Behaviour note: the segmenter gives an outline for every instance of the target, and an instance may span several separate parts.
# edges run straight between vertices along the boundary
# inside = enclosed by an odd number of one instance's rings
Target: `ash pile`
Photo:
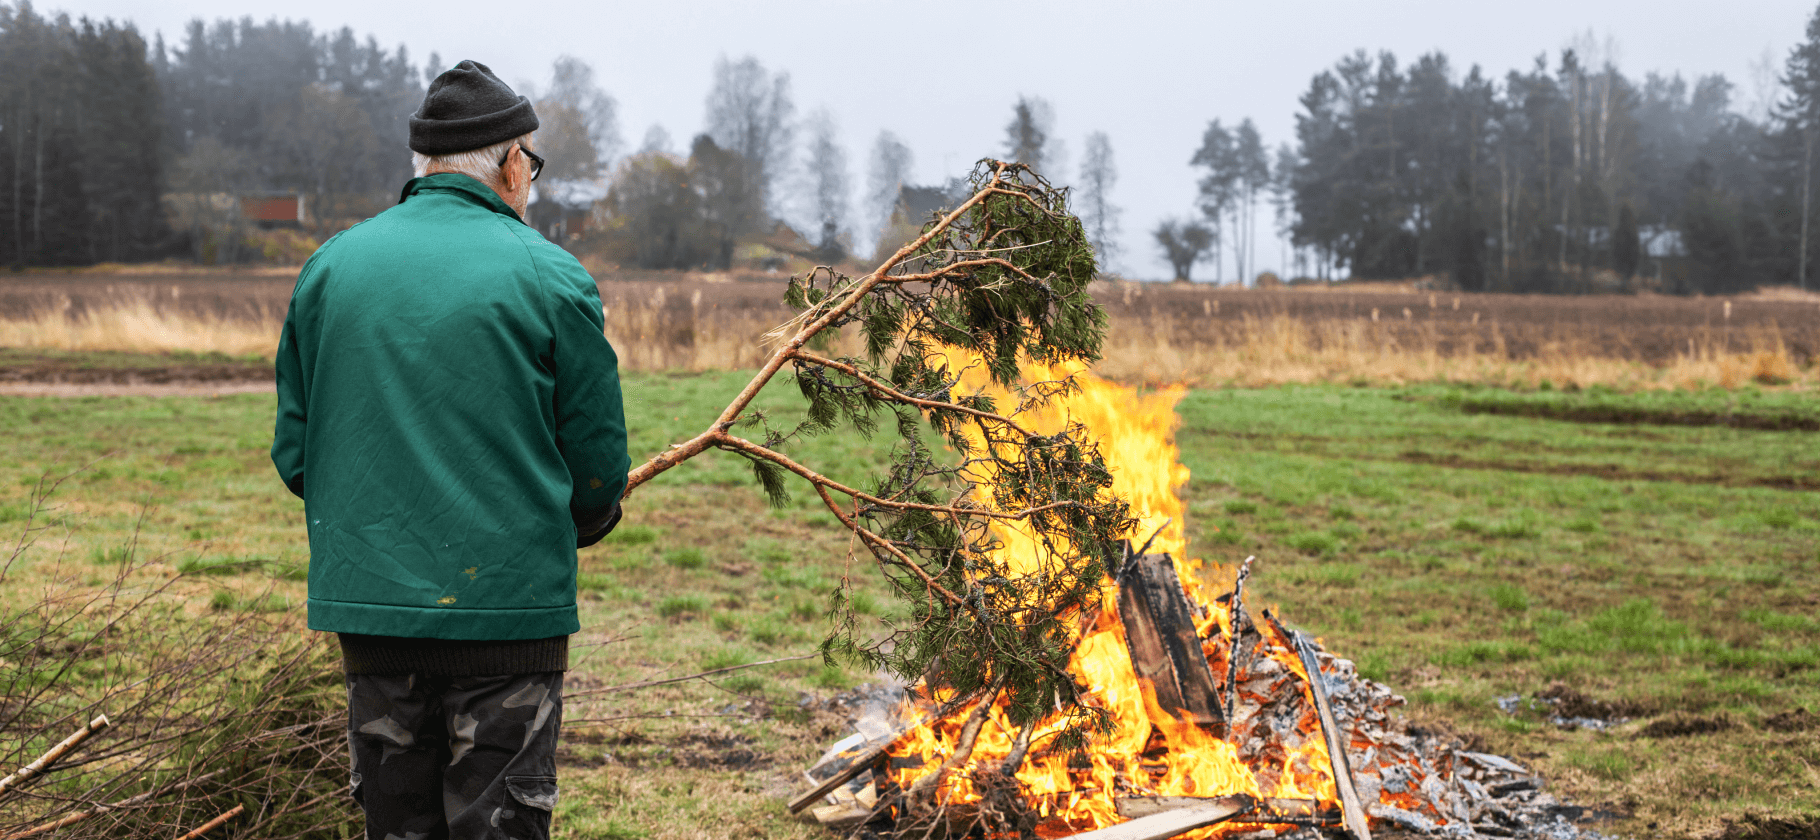
[[[1068,801],[1085,796],[1109,797],[1117,815],[1084,824],[1051,807],[1057,796],[1032,791],[1029,731],[1009,759],[973,750],[990,697],[970,709],[952,702],[938,708],[923,687],[870,687],[849,702],[855,733],[835,744],[804,774],[810,789],[791,802],[790,808],[850,837],[1076,838],[1080,840],[1162,840],[1169,837],[1294,838],[1429,836],[1604,840],[1603,835],[1578,823],[1588,810],[1559,802],[1532,771],[1506,758],[1472,750],[1455,737],[1410,725],[1393,712],[1406,701],[1267,611],[1254,623],[1242,603],[1248,565],[1232,590],[1205,607],[1184,595],[1167,554],[1136,557],[1119,574],[1118,620],[1134,670],[1154,708],[1221,741],[1220,752],[1235,754],[1256,781],[1249,794],[1204,795],[1222,790],[1204,782],[1193,795],[1169,795],[1157,752],[1187,743],[1157,730],[1107,790],[1083,782]],[[951,766],[974,801],[940,802],[930,815],[928,765]],[[927,741],[930,731],[963,732],[944,762],[912,754],[905,742]],[[1010,807],[993,803],[1008,795],[1019,800]],[[1287,791],[1291,796],[1260,796],[1257,791]],[[951,725],[966,716],[973,731]]]

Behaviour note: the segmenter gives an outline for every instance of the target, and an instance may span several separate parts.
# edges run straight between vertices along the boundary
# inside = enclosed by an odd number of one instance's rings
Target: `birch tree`
[[[1078,185],[1079,198],[1075,203],[1095,251],[1102,271],[1108,271],[1116,256],[1121,209],[1110,200],[1110,193],[1116,184],[1118,175],[1110,139],[1105,132],[1094,132],[1086,138]]]

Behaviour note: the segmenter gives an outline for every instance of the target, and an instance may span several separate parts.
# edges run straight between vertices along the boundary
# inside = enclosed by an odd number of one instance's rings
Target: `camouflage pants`
[[[352,795],[365,811],[367,840],[547,840],[557,791],[554,754],[560,727],[562,672],[479,677],[348,675],[350,749],[352,757]]]

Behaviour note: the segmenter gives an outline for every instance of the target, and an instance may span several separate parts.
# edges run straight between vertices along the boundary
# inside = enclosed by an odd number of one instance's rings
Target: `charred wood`
[[[1225,700],[1224,715],[1229,727],[1237,714],[1239,674],[1249,673],[1252,656],[1262,638],[1244,606],[1244,587],[1249,577],[1253,557],[1247,557],[1236,576],[1234,589],[1230,596],[1228,604],[1232,634],[1228,655],[1229,664],[1224,694]]]
[[[1124,628],[1134,671],[1151,689],[1159,707],[1180,719],[1214,729],[1223,735],[1226,719],[1221,710],[1214,685],[1214,678],[1195,628],[1195,616],[1170,556],[1166,553],[1131,556],[1119,577],[1119,615]]]
[[[1347,754],[1347,737],[1338,727],[1315,652],[1304,636],[1285,626],[1266,609],[1264,616],[1278,633],[1290,644],[1306,671],[1334,776],[1335,787],[1340,799],[1343,827],[1357,840],[1371,840],[1365,809],[1358,792]]]
[[[920,717],[870,748],[856,754],[844,768],[820,783],[813,789],[790,801],[787,808],[793,814],[798,813],[873,767],[887,760],[887,750],[902,736],[933,721],[947,717],[971,699],[970,695],[953,700],[930,714]]]

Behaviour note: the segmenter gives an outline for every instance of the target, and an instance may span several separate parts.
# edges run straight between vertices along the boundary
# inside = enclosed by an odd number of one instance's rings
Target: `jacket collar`
[[[489,209],[523,223],[523,219],[490,187],[468,175],[456,173],[438,173],[411,179],[403,188],[400,198],[400,204],[419,192],[432,191],[456,193]]]

